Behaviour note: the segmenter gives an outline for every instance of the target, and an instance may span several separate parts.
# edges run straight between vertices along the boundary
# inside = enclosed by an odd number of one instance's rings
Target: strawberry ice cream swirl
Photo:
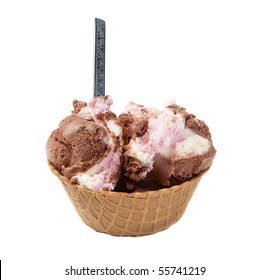
[[[120,153],[115,153],[111,150],[108,154],[102,161],[86,171],[76,175],[71,178],[71,182],[76,179],[80,185],[85,186],[91,189],[101,190],[105,190],[109,191],[113,190],[117,182],[121,163],[120,158]]]

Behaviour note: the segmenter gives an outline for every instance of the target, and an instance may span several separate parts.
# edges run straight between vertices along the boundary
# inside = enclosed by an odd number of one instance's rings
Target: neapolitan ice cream
[[[145,107],[132,102],[127,105],[123,113],[117,117],[111,110],[112,100],[110,96],[94,97],[88,104],[84,102],[75,100],[73,104],[74,108],[71,115],[61,121],[58,128],[51,133],[46,144],[46,153],[49,165],[52,171],[61,181],[76,210],[84,222],[96,230],[114,235],[121,235],[136,236],[155,233],[168,227],[180,219],[183,214],[194,191],[203,175],[210,167],[216,153],[208,126],[194,115],[189,113],[183,108],[171,102],[162,110]]]
[[[121,114],[119,118],[123,126],[124,148],[124,161],[122,179],[120,183],[120,188],[125,191],[140,191],[172,186],[172,185],[179,184],[191,178],[200,172],[210,167],[216,152],[212,144],[211,135],[207,126],[204,122],[196,118],[195,115],[187,113],[185,109],[173,103],[166,106],[164,110],[151,109],[131,102],[125,109],[125,113]]]
[[[112,103],[111,97],[107,96],[103,98],[93,99],[88,105],[84,102],[75,100],[73,103],[74,109],[71,115],[62,120],[59,125],[59,128],[52,132],[47,142],[46,149],[47,157],[60,173],[70,180],[71,184],[79,184],[92,189],[107,190],[113,190],[119,179],[121,169],[122,153],[120,145],[120,140],[122,132],[121,126],[115,114],[110,111],[110,106]]]

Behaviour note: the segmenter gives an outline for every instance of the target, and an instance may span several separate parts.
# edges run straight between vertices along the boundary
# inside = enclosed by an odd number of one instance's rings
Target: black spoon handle
[[[103,96],[105,96],[105,44],[106,26],[105,21],[101,19],[95,18],[95,57],[94,78],[94,97]]]

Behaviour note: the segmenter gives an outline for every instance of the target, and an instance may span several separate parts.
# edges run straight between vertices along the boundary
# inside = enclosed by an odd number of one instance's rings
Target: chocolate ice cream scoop
[[[124,113],[118,117],[122,123],[124,135],[124,152],[123,175],[118,185],[119,190],[128,192],[153,190],[178,184],[188,180],[204,170],[210,167],[216,152],[213,146],[210,132],[208,126],[194,115],[188,113],[185,109],[173,103],[165,107],[163,111],[146,107],[133,103],[127,105]]]
[[[72,114],[61,121],[58,128],[51,134],[47,142],[46,149],[47,158],[49,159],[58,171],[73,183],[77,183],[94,189],[113,190],[120,176],[121,164],[121,149],[120,144],[122,135],[121,126],[116,117],[110,110],[110,106],[112,103],[111,97],[107,96],[93,99],[88,105],[84,102],[75,100],[73,103],[74,107]]]

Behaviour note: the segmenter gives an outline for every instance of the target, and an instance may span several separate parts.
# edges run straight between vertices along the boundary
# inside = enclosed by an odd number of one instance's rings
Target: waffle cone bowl
[[[50,161],[47,161],[52,172],[58,177],[76,210],[78,214],[85,224],[89,226],[98,232],[101,232],[116,236],[139,236],[152,234],[163,230],[175,223],[180,219],[185,211],[190,200],[201,178],[206,171],[202,172],[190,180],[181,184],[155,191],[139,192],[131,193],[102,191],[90,189],[86,187],[78,185],[70,184],[69,180],[60,174],[55,168]]]

